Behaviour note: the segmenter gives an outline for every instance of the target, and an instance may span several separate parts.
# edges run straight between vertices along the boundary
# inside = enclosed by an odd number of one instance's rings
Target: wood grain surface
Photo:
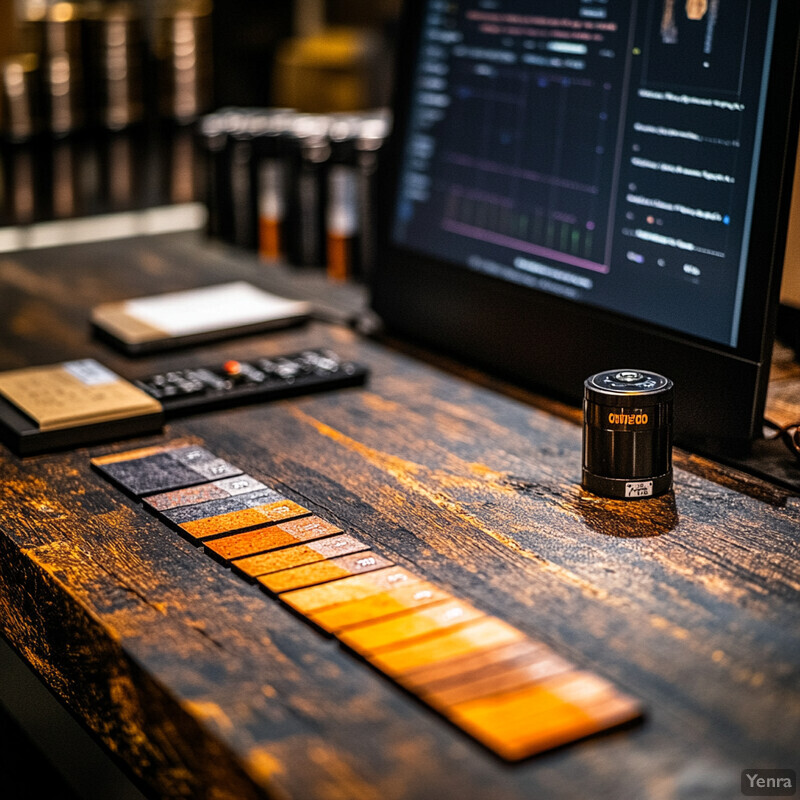
[[[92,356],[129,379],[178,364],[198,366],[231,356],[245,358],[325,345],[372,368],[368,386],[190,417],[170,423],[162,435],[22,459],[0,448],[0,622],[2,634],[74,715],[158,797],[324,800],[599,798],[732,800],[744,768],[800,768],[800,507],[793,493],[691,454],[676,452],[675,490],[664,497],[633,503],[602,500],[581,490],[579,413],[414,350],[363,338],[347,326],[316,322],[298,329],[130,361],[90,337],[87,311],[96,303],[244,278],[267,289],[324,303],[328,316],[349,317],[362,303],[358,292],[328,285],[315,272],[263,267],[256,260],[183,234],[0,256],[0,369]],[[577,665],[597,673],[644,702],[645,722],[516,764],[506,764],[360,660],[184,539],[89,468],[92,456],[176,440],[198,443],[432,583],[523,630]]]

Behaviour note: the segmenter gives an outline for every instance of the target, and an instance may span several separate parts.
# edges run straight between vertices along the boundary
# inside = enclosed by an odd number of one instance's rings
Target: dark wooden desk
[[[240,278],[289,294],[303,293],[342,310],[359,301],[350,291],[329,286],[312,274],[269,268],[185,234],[0,256],[0,369],[91,356],[130,378],[183,362],[199,365],[220,357],[267,355],[325,343],[373,368],[369,386],[194,417],[170,423],[163,435],[20,460],[1,448],[0,617],[3,636],[79,720],[157,796],[314,799],[475,798],[735,798],[743,768],[800,768],[800,509],[791,493],[680,452],[673,495],[634,504],[601,501],[580,490],[580,433],[576,412],[406,352],[361,338],[346,327],[317,322],[300,329],[133,361],[91,339],[86,316],[94,303]],[[179,438],[197,442],[269,482],[329,520],[337,522],[392,558],[549,644],[568,658],[612,680],[645,703],[645,722],[514,765],[505,764],[380,675],[172,532],[89,469],[90,456]]]

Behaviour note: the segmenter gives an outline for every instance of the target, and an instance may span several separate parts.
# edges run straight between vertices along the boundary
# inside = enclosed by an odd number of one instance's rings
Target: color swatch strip
[[[353,536],[199,446],[166,445],[93,458],[93,468],[211,556],[261,588],[357,654],[506,760],[518,760],[636,719],[643,713],[639,703],[599,676],[580,669],[528,635],[402,567]]]

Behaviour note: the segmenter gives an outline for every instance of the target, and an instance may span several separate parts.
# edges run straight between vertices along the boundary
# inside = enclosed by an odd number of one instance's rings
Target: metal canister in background
[[[253,180],[256,187],[258,227],[258,254],[263,261],[270,262],[281,260],[286,256],[287,244],[287,209],[290,201],[289,190],[294,180],[289,157],[287,138],[291,131],[295,113],[289,109],[266,109],[261,116],[261,121],[254,142]]]
[[[671,380],[656,373],[635,369],[617,369],[599,373],[587,378],[584,384],[584,415],[582,484],[585,489],[602,496],[624,499],[637,499],[655,496],[668,491],[672,484],[672,441],[673,385]]]
[[[289,163],[294,177],[289,193],[290,201],[287,211],[287,257],[292,264],[304,266],[322,266],[325,262],[325,214],[327,190],[325,176],[330,150],[328,131],[330,120],[327,115],[299,114],[295,119],[287,139]]]
[[[64,136],[82,128],[85,123],[85,99],[83,65],[84,60],[81,7],[76,3],[58,2],[46,9],[41,18],[30,22],[41,29],[42,53],[42,65],[47,127],[54,136]]]
[[[383,147],[391,128],[391,115],[389,111],[380,110],[369,115],[361,122],[355,145],[359,188],[360,240],[360,258],[357,270],[358,276],[361,280],[368,280],[376,262],[378,245],[380,160]]]
[[[157,174],[151,164],[152,153],[144,129],[144,85],[145,63],[144,20],[139,5],[129,0],[113,0],[109,2],[89,1],[83,7],[87,70],[86,97],[93,130],[87,153],[96,158],[96,191],[99,208],[113,212],[136,209],[157,201],[149,189]]]
[[[38,56],[34,53],[26,53],[6,58],[2,63],[2,110],[0,116],[2,123],[2,137],[4,141],[16,143],[28,141],[37,135],[41,130],[41,121],[39,87],[40,77]]]
[[[37,164],[41,166],[41,154],[36,153],[36,137],[42,128],[37,94],[39,61],[34,52],[23,55],[10,57],[3,62],[2,69],[3,110],[2,147],[2,224],[24,224],[32,222],[39,216],[39,206],[42,193],[37,191]]]
[[[330,157],[326,178],[327,184],[327,196],[325,220],[326,236],[326,266],[328,277],[334,280],[343,281],[353,277],[360,261],[361,217],[361,201],[356,160],[356,142],[361,119],[347,116],[333,116],[329,129]]]
[[[212,3],[208,0],[165,0],[157,6],[156,32],[154,39],[154,53],[158,65],[157,83],[159,98],[159,110],[163,118],[186,122],[195,120],[208,109],[211,96],[212,61],[211,46],[211,19]]]
[[[206,233],[211,237],[225,240],[230,236],[229,213],[229,204],[225,188],[226,180],[224,166],[224,157],[229,129],[226,118],[228,108],[203,116],[197,129],[197,143],[204,165],[205,184],[203,192],[203,198],[207,207]]]
[[[26,224],[34,221],[40,216],[42,199],[45,194],[40,188],[43,158],[37,140],[42,124],[38,91],[39,81],[39,58],[33,53],[6,58],[2,64],[2,171],[2,213],[0,217],[0,224]]]
[[[207,233],[226,242],[239,244],[243,246],[253,246],[255,234],[255,198],[251,178],[253,110],[234,107],[226,107],[203,117],[198,128],[199,146],[203,156],[206,179],[205,200],[208,207]]]
[[[85,10],[91,79],[87,88],[90,90],[95,122],[103,129],[118,131],[140,123],[144,117],[143,89],[145,52],[144,33],[144,21],[138,6],[124,0],[118,2],[89,4]]]
[[[231,243],[253,251],[257,248],[257,236],[256,189],[253,178],[254,139],[259,123],[257,112],[251,110],[242,110],[235,118],[228,132],[225,167],[228,175],[231,219]]]

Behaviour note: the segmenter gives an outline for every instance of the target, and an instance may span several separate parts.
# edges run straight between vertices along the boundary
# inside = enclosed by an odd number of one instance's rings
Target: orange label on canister
[[[612,425],[617,426],[619,425],[628,427],[635,426],[646,426],[650,420],[648,414],[640,411],[636,412],[616,412],[612,411],[608,413],[607,422]]]
[[[261,216],[259,219],[259,255],[262,260],[273,261],[280,259],[282,252],[280,225],[278,220]]]
[[[656,429],[668,422],[668,416],[664,409],[657,407],[637,407],[603,406],[588,403],[584,411],[586,423],[592,428],[609,431],[625,431],[636,432]]]

